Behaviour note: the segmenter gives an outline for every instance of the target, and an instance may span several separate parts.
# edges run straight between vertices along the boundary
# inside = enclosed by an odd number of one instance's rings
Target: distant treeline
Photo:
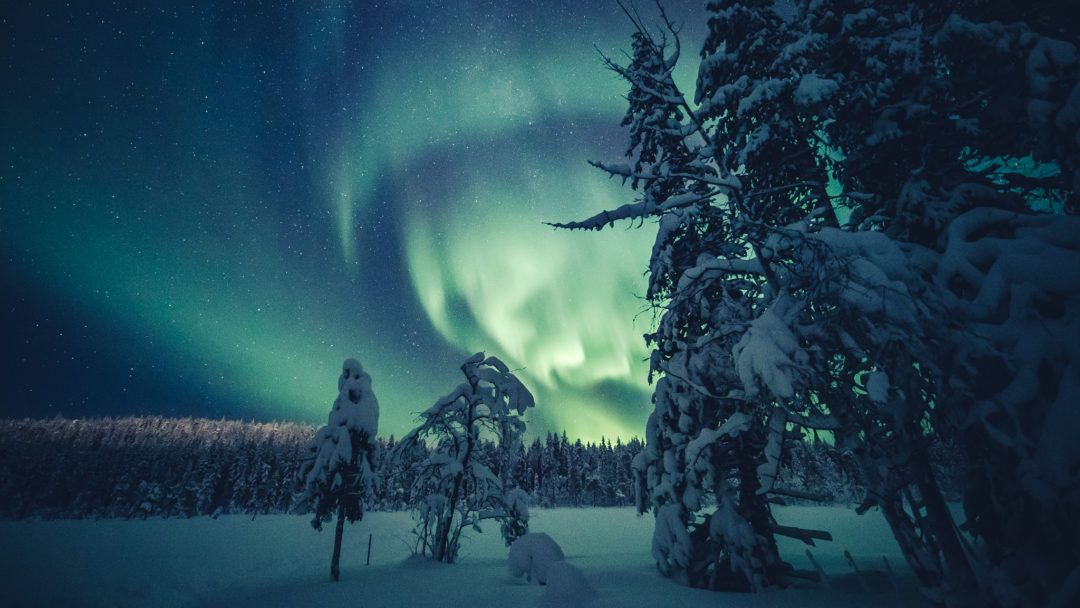
[[[227,514],[308,513],[296,475],[303,461],[310,456],[308,446],[316,427],[291,423],[254,423],[186,418],[130,417],[81,420],[0,420],[0,518],[90,518],[187,517]],[[630,463],[644,445],[638,440],[593,443],[571,442],[565,434],[540,437],[514,451],[506,465],[511,483],[527,491],[534,506],[624,506],[634,504],[634,482]],[[855,501],[857,490],[841,455],[807,444],[790,453],[782,474],[789,488],[823,495],[835,502]],[[376,462],[379,484],[371,508],[390,511],[408,509],[416,497],[410,496],[415,461],[424,456],[414,452],[401,455],[410,461],[389,461],[395,438],[381,439]]]

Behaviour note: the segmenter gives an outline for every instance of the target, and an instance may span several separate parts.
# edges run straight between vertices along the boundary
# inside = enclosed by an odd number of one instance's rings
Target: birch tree
[[[400,454],[424,445],[429,449],[427,458],[421,463],[413,491],[419,498],[415,506],[418,522],[416,530],[419,552],[439,561],[453,563],[457,556],[463,532],[467,530],[482,531],[481,522],[491,519],[499,523],[507,544],[526,532],[529,517],[527,493],[507,482],[509,471],[504,467],[526,427],[522,417],[534,404],[533,396],[500,359],[480,352],[467,359],[460,368],[466,380],[423,413],[421,424],[402,439],[397,448]],[[482,443],[485,439],[497,445],[497,458],[485,457]]]

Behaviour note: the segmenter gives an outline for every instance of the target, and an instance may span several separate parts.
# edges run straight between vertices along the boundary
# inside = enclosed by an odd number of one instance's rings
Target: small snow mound
[[[547,608],[580,608],[591,605],[597,594],[596,590],[576,567],[564,561],[558,561],[550,565],[547,572],[547,585],[541,597],[540,606]]]
[[[514,541],[510,548],[509,555],[509,565],[512,576],[519,577],[526,574],[526,580],[534,581],[540,584],[547,584],[549,570],[553,563],[564,561],[564,555],[558,544],[545,533],[527,533]]]

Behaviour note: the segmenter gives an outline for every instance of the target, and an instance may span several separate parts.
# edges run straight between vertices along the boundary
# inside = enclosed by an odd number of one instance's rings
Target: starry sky
[[[587,165],[587,159],[620,159],[626,136],[619,128],[627,88],[601,61],[600,52],[624,60],[632,27],[613,0],[321,2],[8,2],[0,10],[0,66],[5,92],[0,98],[0,278],[2,415],[73,417],[138,414],[323,423],[332,404],[343,358],[357,357],[372,376],[381,407],[380,435],[401,435],[415,425],[417,415],[460,382],[460,363],[478,349],[505,359],[538,398],[529,422],[533,433],[560,432],[587,440],[641,435],[650,408],[644,335],[655,321],[641,297],[655,226],[590,233],[555,231],[542,222],[578,219],[631,200],[634,194]],[[706,17],[697,2],[669,3],[669,12],[683,27],[684,57],[694,58]],[[692,92],[694,61],[685,61],[680,78]],[[643,5],[641,12],[656,24],[655,7]]]

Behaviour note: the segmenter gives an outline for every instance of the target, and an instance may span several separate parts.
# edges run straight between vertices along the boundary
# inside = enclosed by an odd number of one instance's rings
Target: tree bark
[[[344,505],[339,505],[335,530],[335,537],[331,565],[331,580],[335,582],[339,580],[340,574],[340,570],[339,565],[340,559],[343,530],[345,518]]]

